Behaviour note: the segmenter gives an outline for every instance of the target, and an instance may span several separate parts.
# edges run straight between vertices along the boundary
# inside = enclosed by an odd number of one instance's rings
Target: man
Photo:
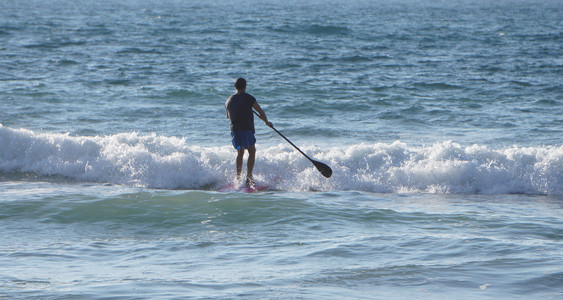
[[[252,175],[255,159],[256,150],[255,145],[256,140],[254,136],[255,132],[253,112],[253,108],[257,111],[260,117],[268,127],[274,126],[269,122],[265,113],[252,95],[246,93],[246,80],[243,78],[238,78],[235,83],[236,93],[230,96],[225,103],[227,117],[230,121],[231,134],[232,138],[232,143],[237,151],[236,164],[237,180],[239,180],[242,172],[243,158],[245,148],[249,154],[247,165],[247,174],[246,185],[254,185],[254,181]]]

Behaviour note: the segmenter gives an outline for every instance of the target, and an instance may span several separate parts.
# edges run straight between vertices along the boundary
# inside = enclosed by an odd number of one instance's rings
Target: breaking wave
[[[390,143],[367,143],[322,149],[314,146],[300,147],[310,156],[331,166],[334,172],[330,179],[323,178],[308,160],[285,143],[270,147],[259,147],[255,169],[255,178],[270,185],[272,189],[284,191],[308,191],[353,190],[382,193],[404,193],[525,194],[563,195],[563,146],[489,148],[481,145],[463,146],[452,141],[448,141],[420,147],[412,147],[400,141]],[[30,176],[65,178],[70,180],[165,189],[202,189],[211,190],[230,182],[233,178],[235,152],[230,146],[212,147],[192,145],[184,138],[140,134],[134,132],[103,136],[74,136],[58,133],[40,133],[25,129],[15,129],[0,126],[0,179],[12,178],[20,176],[22,180]]]

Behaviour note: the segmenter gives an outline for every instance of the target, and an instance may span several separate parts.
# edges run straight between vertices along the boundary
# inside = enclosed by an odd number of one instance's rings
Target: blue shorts
[[[232,143],[235,149],[240,150],[241,148],[248,149],[248,148],[256,143],[256,140],[253,132],[249,130],[247,131],[239,131],[231,132],[232,139]]]

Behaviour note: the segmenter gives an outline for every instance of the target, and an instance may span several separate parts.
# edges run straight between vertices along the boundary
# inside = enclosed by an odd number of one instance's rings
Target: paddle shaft
[[[332,169],[327,165],[323,163],[316,161],[312,159],[294,144],[280,132],[272,126],[270,127],[283,138],[297,150],[311,162],[313,163],[313,164],[322,175],[327,178],[330,178],[332,174]],[[259,118],[263,120],[259,114],[256,111],[252,110],[254,114],[256,114]]]
[[[278,134],[283,138],[297,150],[309,160],[309,161],[314,162],[314,160],[312,159],[300,149],[287,138],[280,132],[275,128],[272,126],[271,128]],[[262,119],[260,115],[255,111],[253,109],[254,114],[255,114],[261,119]]]

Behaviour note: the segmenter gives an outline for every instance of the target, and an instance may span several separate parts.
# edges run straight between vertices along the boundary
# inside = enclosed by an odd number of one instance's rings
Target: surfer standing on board
[[[249,154],[247,165],[247,171],[246,186],[254,185],[254,181],[252,175],[255,159],[256,150],[255,147],[256,140],[254,135],[255,131],[253,113],[253,108],[257,111],[261,118],[269,127],[273,127],[272,123],[268,121],[267,117],[265,113],[252,95],[246,93],[246,80],[243,78],[238,78],[234,85],[237,92],[229,97],[225,104],[227,118],[230,120],[230,126],[233,146],[238,151],[236,159],[236,164],[237,180],[239,180],[242,172],[243,158],[245,148]]]

